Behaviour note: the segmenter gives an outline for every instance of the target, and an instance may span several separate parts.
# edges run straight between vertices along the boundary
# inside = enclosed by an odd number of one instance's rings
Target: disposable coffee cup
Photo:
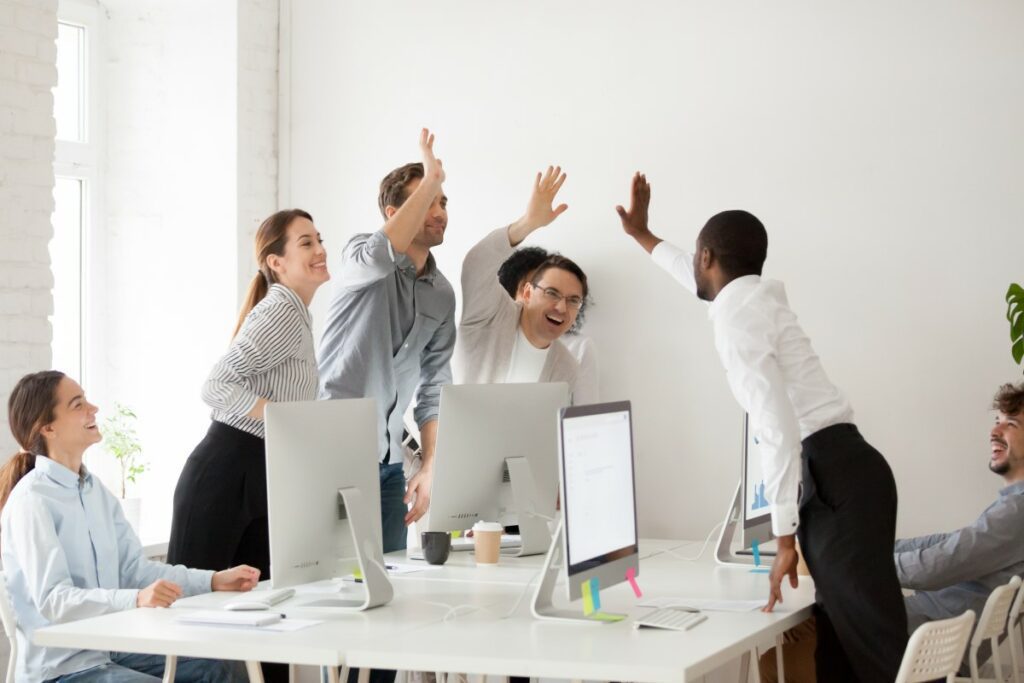
[[[495,565],[499,562],[501,537],[504,529],[500,523],[479,521],[473,526],[475,557],[477,565]]]
[[[444,564],[448,559],[451,546],[451,537],[448,532],[432,531],[421,532],[421,544],[424,558],[429,564],[438,565]]]

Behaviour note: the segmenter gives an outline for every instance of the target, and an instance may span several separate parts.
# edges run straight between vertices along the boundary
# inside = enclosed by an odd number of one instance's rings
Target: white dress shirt
[[[23,477],[14,488],[1,514],[3,571],[17,620],[17,681],[40,681],[84,670],[110,662],[108,652],[36,646],[30,641],[35,630],[47,626],[135,608],[139,590],[162,578],[180,585],[187,596],[211,591],[213,572],[168,565],[146,559],[140,542],[126,520],[118,501],[83,465],[80,475],[44,456],[37,456],[35,468]]]
[[[729,384],[735,398],[750,416],[765,475],[765,494],[772,507],[772,526],[774,535],[791,535],[797,530],[802,440],[828,426],[853,422],[852,409],[843,395],[828,379],[818,357],[788,304],[783,283],[749,274],[734,280],[723,288],[709,307],[716,348],[726,371]],[[692,292],[696,292],[691,255],[667,242],[661,242],[652,252],[653,260]]]

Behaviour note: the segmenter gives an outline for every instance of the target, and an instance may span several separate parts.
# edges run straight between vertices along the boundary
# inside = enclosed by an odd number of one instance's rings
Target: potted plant
[[[142,450],[135,427],[136,415],[131,409],[116,402],[114,414],[105,419],[103,431],[103,449],[117,460],[120,470],[119,498],[126,517],[135,532],[139,533],[141,498],[137,497],[127,498],[127,483],[135,484],[138,476],[147,470],[147,464],[142,457]]]
[[[1014,361],[1020,365],[1024,359],[1024,288],[1013,282],[1006,293],[1007,311],[1007,319],[1010,323],[1011,351]]]

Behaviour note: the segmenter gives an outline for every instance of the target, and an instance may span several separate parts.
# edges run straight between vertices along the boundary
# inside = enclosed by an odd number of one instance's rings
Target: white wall
[[[53,208],[53,165],[55,128],[51,87],[56,85],[56,0],[25,3],[0,0],[0,129],[0,463],[18,449],[7,425],[7,402],[10,391],[19,378],[26,373],[49,367],[51,332],[48,316],[52,310],[52,278],[48,245],[52,232],[50,219]]]
[[[544,2],[345,3],[305,0],[290,3],[290,117],[282,135],[283,195],[315,215],[337,271],[339,251],[351,233],[378,228],[377,182],[390,168],[415,159],[418,128],[433,127],[448,174],[450,229],[437,261],[456,283],[462,256],[479,236],[521,214],[535,170],[560,162],[570,174],[563,193],[571,209],[535,241],[573,256],[589,272],[596,302],[586,330],[601,346],[603,397],[635,401],[642,533],[656,536],[701,537],[720,519],[738,476],[740,412],[729,394],[702,305],[690,299],[621,233],[612,205],[626,201],[630,174],[642,168],[653,183],[652,227],[688,247],[709,215],[726,208],[746,207],[764,220],[771,238],[766,275],[786,281],[791,301],[832,377],[851,397],[861,429],[893,465],[900,491],[900,533],[908,534],[963,525],[992,499],[1000,481],[986,471],[989,399],[999,383],[1022,377],[1010,357],[1002,297],[1010,280],[1021,281],[1024,156],[1024,91],[1019,74],[1024,58],[1024,5],[1014,2],[869,3],[814,6],[792,2],[738,5],[706,2]],[[328,297],[324,291],[313,306],[321,326]]]

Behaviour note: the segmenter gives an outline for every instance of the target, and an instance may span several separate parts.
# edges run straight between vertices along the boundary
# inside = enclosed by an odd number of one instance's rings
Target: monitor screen
[[[570,575],[637,551],[637,534],[631,424],[629,402],[566,409],[561,422],[564,493],[563,502],[569,570]]]
[[[771,507],[771,501],[767,499],[765,491],[765,481],[760,454],[758,450],[758,441],[748,414],[744,418],[743,474],[744,520],[746,527],[750,523],[759,522],[770,519]]]

